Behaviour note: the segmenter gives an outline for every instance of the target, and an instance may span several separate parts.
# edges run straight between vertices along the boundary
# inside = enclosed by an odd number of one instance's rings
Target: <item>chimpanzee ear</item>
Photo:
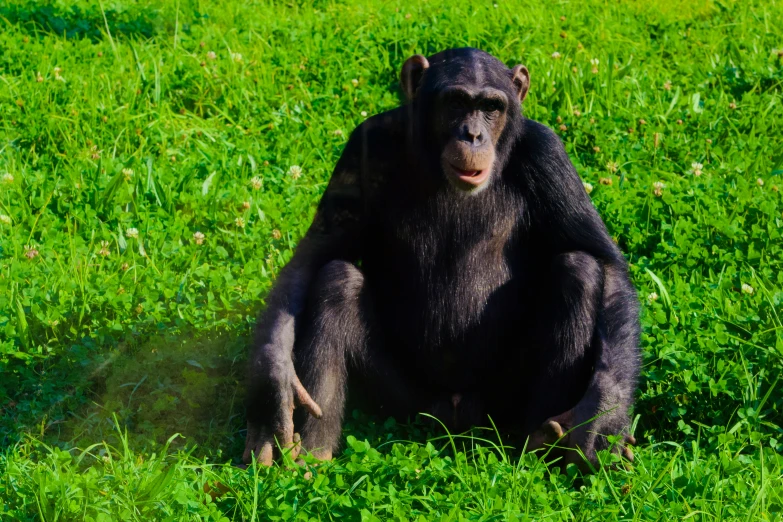
[[[510,70],[512,81],[517,91],[520,102],[522,102],[526,96],[529,88],[530,80],[530,76],[526,67],[522,65],[517,65]]]
[[[415,94],[419,87],[423,73],[430,66],[428,61],[423,55],[415,55],[406,60],[401,71],[401,86],[406,98],[410,101],[414,98]]]

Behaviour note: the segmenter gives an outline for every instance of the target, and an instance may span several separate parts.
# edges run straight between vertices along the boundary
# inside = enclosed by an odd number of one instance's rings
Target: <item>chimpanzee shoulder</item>
[[[562,141],[551,128],[535,120],[524,118],[512,153],[516,161],[521,161],[537,168],[540,173],[551,173],[554,168],[560,174],[573,170]]]
[[[367,205],[373,200],[390,196],[388,189],[396,193],[408,184],[413,182],[409,179],[413,174],[410,168],[405,168],[410,162],[409,148],[410,140],[406,122],[408,121],[407,107],[403,106],[369,117],[354,129],[346,145],[336,170],[349,169],[355,173],[361,186],[364,200]]]
[[[583,183],[565,149],[563,142],[552,129],[536,121],[525,118],[504,173],[521,192],[526,202],[526,212],[530,224],[549,247],[555,251],[573,249],[586,251],[601,259],[610,258],[622,263],[622,255],[610,237],[604,224],[585,189]]]
[[[352,131],[346,150],[351,146],[355,147],[354,153],[366,155],[366,160],[378,163],[387,160],[391,157],[398,157],[405,142],[405,107],[399,107],[369,117],[361,123]]]
[[[580,208],[591,204],[576,170],[566,152],[563,143],[552,129],[536,121],[524,118],[504,171],[504,177],[521,188],[525,196],[534,207],[545,212],[556,211],[552,206],[571,205]]]

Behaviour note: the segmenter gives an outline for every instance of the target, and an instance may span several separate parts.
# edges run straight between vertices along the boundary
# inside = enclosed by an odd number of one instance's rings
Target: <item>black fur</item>
[[[308,450],[324,448],[326,457],[338,448],[348,376],[355,376],[386,410],[402,415],[431,411],[457,429],[492,419],[505,428],[531,434],[547,419],[573,410],[573,426],[600,417],[575,431],[569,440],[593,459],[595,450],[606,446],[605,435],[625,433],[639,370],[638,302],[622,254],[608,235],[558,137],[547,127],[522,116],[519,103],[509,103],[504,130],[495,147],[495,165],[485,190],[465,194],[447,182],[438,158],[445,138],[433,130],[437,92],[451,84],[491,86],[516,96],[507,68],[495,58],[475,49],[454,49],[432,56],[413,100],[403,107],[369,118],[353,132],[320,203],[314,223],[278,279],[259,326],[251,368],[248,410],[248,451],[258,451],[261,438],[287,433],[292,398],[285,388],[295,373],[323,411],[322,419],[298,413],[296,425]]]

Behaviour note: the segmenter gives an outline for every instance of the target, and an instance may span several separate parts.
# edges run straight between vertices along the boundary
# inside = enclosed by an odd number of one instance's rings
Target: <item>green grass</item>
[[[783,4],[779,0],[519,2],[257,2],[197,0],[96,2],[8,0],[0,5],[0,443],[0,520],[695,520],[783,520],[783,217]],[[345,452],[329,464],[242,470],[234,466],[243,444],[243,366],[253,321],[274,278],[312,218],[316,203],[350,131],[366,116],[399,105],[398,71],[406,56],[465,45],[483,48],[510,65],[524,62],[533,76],[525,113],[557,129],[609,228],[626,254],[643,303],[643,375],[634,415],[639,443],[633,468],[608,465],[589,477],[548,468],[514,441],[486,429],[455,437],[421,419],[405,423],[354,411],[346,427]],[[295,164],[303,169],[297,180],[289,172]]]

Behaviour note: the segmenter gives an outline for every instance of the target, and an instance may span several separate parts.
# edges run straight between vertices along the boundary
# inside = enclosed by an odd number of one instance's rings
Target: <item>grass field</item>
[[[0,4],[0,448],[0,520],[693,520],[783,520],[783,129],[783,3],[778,0],[517,2],[350,1],[116,0],[110,2],[6,0]],[[613,236],[626,254],[643,304],[643,375],[634,414],[638,446],[633,467],[607,465],[591,476],[548,468],[514,441],[485,429],[452,436],[420,419],[408,423],[351,412],[344,453],[330,464],[238,469],[244,435],[242,383],[249,333],[269,287],[311,219],[317,201],[350,131],[367,116],[399,105],[398,71],[406,56],[465,45],[486,49],[508,64],[526,63],[533,77],[525,112],[557,130]]]

